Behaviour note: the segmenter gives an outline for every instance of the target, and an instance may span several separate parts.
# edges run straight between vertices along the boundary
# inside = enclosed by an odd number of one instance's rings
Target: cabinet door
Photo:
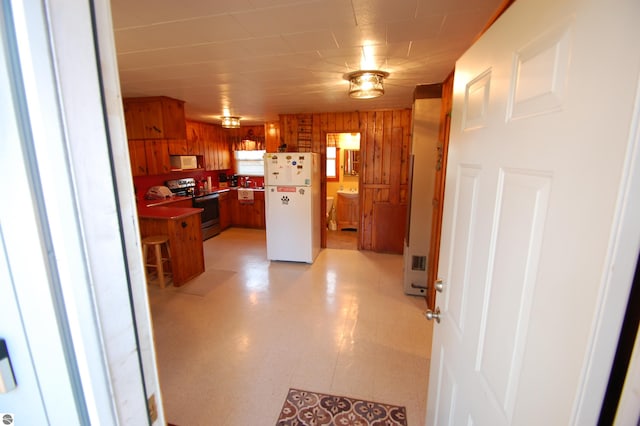
[[[339,229],[345,229],[358,228],[359,220],[358,197],[349,197],[338,194],[337,209],[337,224]]]
[[[144,104],[137,102],[124,102],[124,109],[126,129],[128,139],[145,139],[144,108]]]
[[[152,101],[143,103],[144,139],[155,139],[164,138],[165,134],[163,125],[162,102],[160,101]]]
[[[175,99],[167,98],[163,98],[160,102],[161,123],[162,127],[163,135],[162,137],[168,139],[187,139],[186,130],[184,108],[184,102]]]
[[[204,144],[205,150],[205,165],[207,170],[218,170],[217,152],[216,141],[216,132],[214,126],[204,126],[203,133]]]
[[[163,139],[157,140],[148,140],[144,141],[147,164],[147,170],[149,175],[165,174],[170,172],[170,160],[168,146],[168,141]]]
[[[132,176],[138,176],[147,175],[147,162],[146,157],[145,144],[143,140],[129,140],[128,144],[130,160]]]
[[[241,203],[237,200],[237,192],[232,191],[231,195],[236,197],[233,201],[235,209],[233,220],[235,225],[242,227],[265,229],[265,209],[264,192],[258,192],[254,193],[254,203]]]
[[[186,124],[187,147],[186,145],[187,154],[192,155],[201,155],[205,154],[204,141],[204,134],[203,129],[208,125],[197,122],[191,121],[187,121]]]
[[[221,193],[219,197],[219,208],[220,226],[223,230],[231,226],[232,220],[231,216],[232,214],[232,206],[230,197],[229,193]]]
[[[182,139],[171,139],[168,142],[169,155],[189,155],[188,142]]]
[[[179,286],[205,271],[201,229],[200,214],[194,214],[181,219],[169,220],[169,234],[171,250],[171,259],[174,285]]]

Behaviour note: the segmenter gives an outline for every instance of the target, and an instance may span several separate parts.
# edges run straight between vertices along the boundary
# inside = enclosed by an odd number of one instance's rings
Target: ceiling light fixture
[[[222,119],[221,124],[223,128],[240,128],[240,117],[230,116],[224,116],[220,118]]]
[[[377,70],[360,70],[348,74],[344,77],[350,82],[349,93],[350,97],[358,99],[369,99],[381,96],[384,94],[384,78],[388,77],[390,73]]]

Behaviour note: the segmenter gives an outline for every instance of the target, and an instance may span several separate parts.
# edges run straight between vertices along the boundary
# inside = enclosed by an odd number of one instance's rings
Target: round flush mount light
[[[378,97],[384,95],[384,79],[390,76],[388,72],[377,70],[359,70],[346,75],[345,79],[349,81],[349,96],[356,99],[369,99]]]

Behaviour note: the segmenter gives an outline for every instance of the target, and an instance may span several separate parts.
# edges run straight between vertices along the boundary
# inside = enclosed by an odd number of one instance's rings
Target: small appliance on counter
[[[237,187],[238,185],[238,176],[236,175],[232,175],[229,180],[229,186],[233,187]]]
[[[228,178],[226,174],[227,173],[219,173],[219,177],[218,175],[219,181],[219,187],[222,188],[227,188],[228,186]]]
[[[172,191],[168,187],[164,186],[151,186],[147,191],[145,195],[145,199],[152,200],[164,199],[172,197],[173,195]]]

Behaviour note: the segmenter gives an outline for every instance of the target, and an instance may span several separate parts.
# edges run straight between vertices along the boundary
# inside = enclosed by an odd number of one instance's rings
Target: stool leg
[[[156,262],[156,266],[160,287],[161,288],[165,288],[164,274],[162,261],[161,246],[160,244],[156,244],[155,246]]]
[[[168,241],[164,244],[166,245],[167,257],[167,262],[168,262],[172,262],[170,248],[169,242]],[[171,279],[173,279],[173,268],[171,271]],[[172,263],[171,263],[171,267],[172,267]]]

